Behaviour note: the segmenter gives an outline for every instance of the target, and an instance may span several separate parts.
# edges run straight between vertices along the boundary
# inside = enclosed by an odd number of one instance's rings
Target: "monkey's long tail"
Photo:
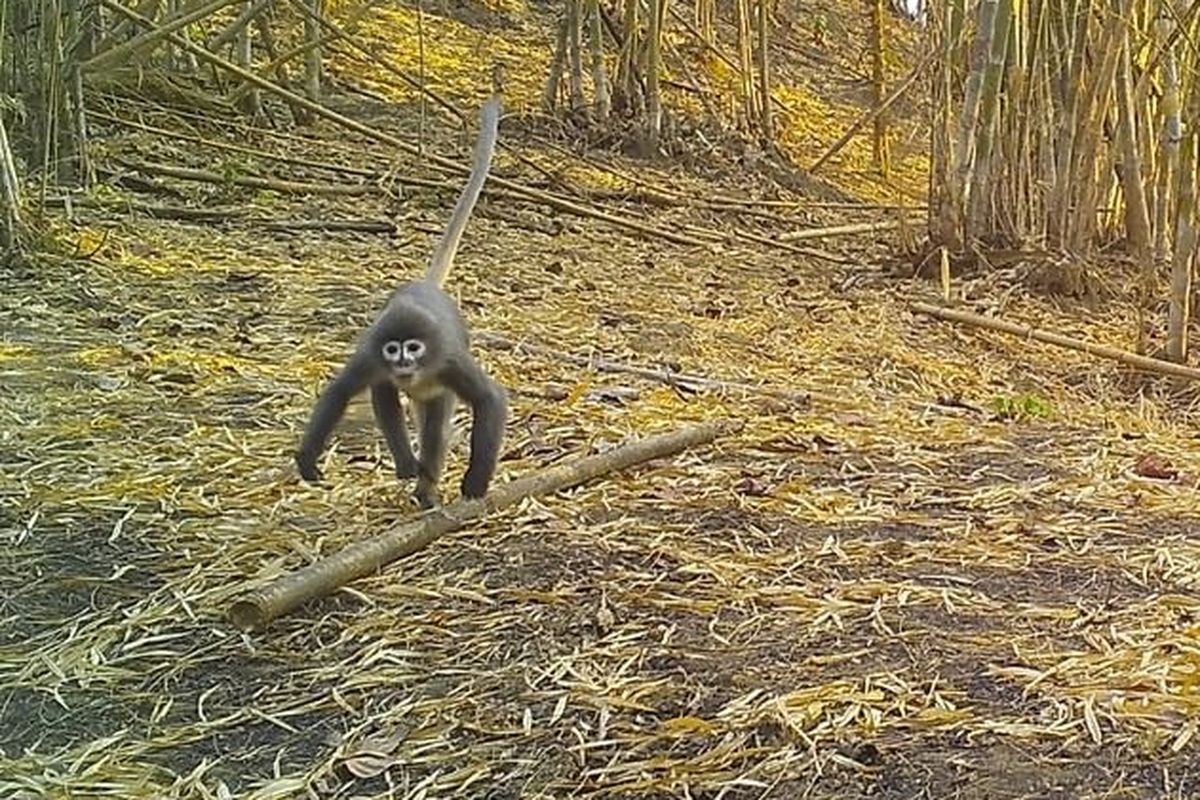
[[[458,199],[450,221],[433,253],[425,279],[440,287],[444,282],[450,270],[462,235],[476,203],[488,173],[498,135],[498,124],[501,108],[501,97],[494,94],[480,109],[480,132],[476,143],[472,171],[468,181]]]

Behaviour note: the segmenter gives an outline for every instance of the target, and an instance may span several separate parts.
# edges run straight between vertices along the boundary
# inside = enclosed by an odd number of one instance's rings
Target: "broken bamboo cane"
[[[272,621],[308,601],[325,595],[353,580],[371,574],[387,563],[422,549],[443,535],[491,512],[513,505],[529,497],[544,495],[580,484],[605,474],[711,442],[720,434],[734,431],[738,426],[735,421],[724,420],[696,425],[619,446],[605,452],[572,460],[498,486],[482,499],[462,500],[427,513],[412,521],[399,525],[368,540],[354,544],[326,558],[280,578],[236,601],[229,610],[229,620],[243,631],[262,630]]]
[[[1200,370],[1160,359],[1140,355],[1110,347],[1077,340],[1058,334],[969,312],[944,308],[916,301],[911,307],[914,311],[943,320],[1006,333],[1113,360],[1155,373],[1193,380],[1200,380]]]

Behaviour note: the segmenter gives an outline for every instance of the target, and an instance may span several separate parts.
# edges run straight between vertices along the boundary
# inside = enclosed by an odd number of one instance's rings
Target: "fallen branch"
[[[424,548],[443,535],[490,513],[516,504],[528,498],[547,495],[591,480],[601,475],[678,453],[689,448],[709,443],[719,435],[737,429],[736,423],[721,421],[702,424],[618,446],[604,453],[578,458],[501,485],[480,500],[463,500],[429,512],[410,522],[395,527],[371,539],[354,544],[326,558],[276,580],[236,601],[229,610],[228,618],[235,626],[244,631],[262,630],[272,621],[305,603],[328,594],[349,582],[375,572],[388,563]]]
[[[1155,373],[1193,380],[1200,380],[1200,370],[1160,359],[1140,355],[1106,346],[1089,343],[1058,334],[969,312],[954,310],[918,302],[910,306],[914,311],[943,320],[1006,333],[1113,360]]]
[[[518,341],[496,334],[481,332],[474,335],[477,340],[505,349],[532,354],[549,356],[561,361],[602,371],[636,375],[668,385],[694,391],[703,389],[721,391],[734,390],[770,396],[805,405],[815,399],[823,401],[829,399],[810,392],[780,389],[672,371],[667,369],[637,366],[595,357],[579,356],[542,345]]]

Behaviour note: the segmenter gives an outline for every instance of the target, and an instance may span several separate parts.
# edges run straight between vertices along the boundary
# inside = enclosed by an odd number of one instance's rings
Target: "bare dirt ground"
[[[561,458],[700,420],[737,416],[746,427],[716,444],[498,514],[247,637],[223,619],[240,591],[365,538],[413,514],[362,401],[342,424],[320,488],[299,483],[289,459],[314,395],[394,283],[418,272],[457,188],[317,199],[238,187],[161,181],[173,202],[254,209],[262,217],[395,219],[397,235],[271,231],[260,222],[184,223],[82,210],[58,231],[83,253],[4,266],[0,291],[0,797],[233,797],[1153,798],[1195,796],[1200,562],[1194,394],[1133,377],[1084,356],[934,322],[909,313],[906,299],[934,297],[931,285],[888,277],[895,236],[822,240],[823,259],[736,239],[711,249],[679,245],[490,196],[472,222],[450,283],[475,328],[572,352],[821,395],[805,406],[754,393],[694,392],[480,345],[479,358],[512,393],[512,425],[498,480],[510,480]],[[751,230],[763,236],[849,217],[813,206],[788,219],[615,203],[609,208],[661,227]],[[1134,323],[1121,312],[1031,298],[1018,288],[1005,300],[1006,315],[1120,346]],[[301,157],[378,168],[395,154],[322,125],[318,143],[253,134],[252,145]],[[114,129],[104,156],[230,169],[226,152]],[[414,115],[356,101],[355,118],[411,133]],[[995,399],[1039,395],[1049,413],[1015,418],[991,411]],[[739,188],[673,169],[672,184],[701,198]],[[1139,478],[1132,466],[1147,453],[1171,461],[1176,480]],[[469,139],[434,127],[431,149],[461,156]],[[291,165],[288,179],[350,183],[347,175]],[[195,121],[194,134],[244,143],[249,135]],[[463,468],[460,445],[446,481],[452,491]],[[275,169],[246,155],[239,171]]]

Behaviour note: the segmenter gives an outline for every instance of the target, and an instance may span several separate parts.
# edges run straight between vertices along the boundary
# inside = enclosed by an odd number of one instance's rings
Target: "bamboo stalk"
[[[228,26],[209,42],[207,44],[208,49],[215,52],[225,45],[235,41],[240,33],[246,28],[261,14],[267,10],[274,0],[255,0],[249,3],[239,16]]]
[[[761,100],[760,109],[760,134],[764,147],[769,147],[774,138],[774,127],[771,94],[769,35],[769,9],[768,0],[757,0],[758,75]]]
[[[585,105],[583,88],[581,0],[566,0],[567,4],[568,60],[568,91],[572,111],[585,112]]]
[[[1196,252],[1196,216],[1197,148],[1200,144],[1200,136],[1197,132],[1196,122],[1200,122],[1200,82],[1193,78],[1188,109],[1190,121],[1182,149],[1182,158],[1177,176],[1178,182],[1175,218],[1175,236],[1171,275],[1171,291],[1168,314],[1167,351],[1168,358],[1181,363],[1185,361],[1188,351],[1188,330],[1191,314],[1193,275],[1192,271]]]
[[[669,0],[650,0],[649,5],[650,18],[647,46],[647,62],[646,66],[648,133],[650,148],[656,151],[660,142],[662,130],[662,107],[660,81],[661,76],[663,27],[665,22],[666,6]]]
[[[1121,181],[1125,202],[1125,228],[1136,262],[1146,267],[1150,258],[1150,218],[1142,179],[1143,171],[1141,160],[1139,156],[1131,85],[1132,81],[1131,34],[1127,31],[1122,35],[1120,59],[1117,74],[1118,143],[1121,155]],[[1132,6],[1130,0],[1119,0],[1120,14],[1127,19],[1131,18]]]
[[[885,100],[885,67],[884,0],[873,0],[871,6],[870,47],[872,55],[872,77],[873,105],[878,108]],[[873,158],[876,166],[884,177],[888,177],[887,136],[886,115],[882,112],[874,116],[873,147]]]
[[[372,128],[289,91],[210,52],[182,37],[172,34],[177,44],[193,52],[201,59],[258,86],[271,93],[345,128],[413,155],[418,155],[418,148],[399,138]],[[606,222],[622,228],[680,244],[707,247],[719,238],[715,235],[707,240],[680,234],[575,203],[569,200],[510,181],[491,174],[488,180],[490,187],[506,189],[518,195],[570,213]],[[451,159],[426,153],[429,161],[460,174],[468,172],[470,168]],[[101,0],[106,6],[123,15],[136,14],[115,0]],[[142,24],[152,25],[149,20],[140,17]]]
[[[1160,145],[1163,151],[1163,157],[1159,159],[1160,167],[1160,188],[1156,199],[1155,218],[1155,263],[1160,264],[1165,263],[1167,256],[1168,208],[1174,182],[1174,177],[1178,170],[1180,144],[1183,136],[1182,127],[1180,83],[1173,45],[1164,44],[1162,66],[1163,96],[1161,102],[1161,111],[1163,119]],[[1179,31],[1171,31],[1171,23],[1164,17],[1156,21],[1157,36],[1166,42],[1173,41],[1173,35]]]
[[[640,104],[640,94],[636,74],[636,66],[639,48],[639,12],[640,0],[624,0],[622,33],[624,37],[621,48],[618,63],[617,85],[623,107],[627,110],[635,108]]]
[[[565,12],[560,18],[556,31],[555,45],[547,79],[546,87],[543,94],[543,106],[547,111],[552,112],[557,108],[559,89],[565,66],[568,34],[568,22]]]
[[[809,229],[780,234],[776,239],[781,242],[792,242],[796,241],[868,233],[888,231],[907,226],[914,226],[919,224],[919,220],[894,220],[881,222],[863,223],[856,223],[843,225]]]
[[[239,29],[235,36],[235,50],[239,66],[248,71],[252,68],[252,41],[248,24],[255,17],[253,2],[247,2],[245,11],[243,15],[247,17],[247,24]],[[252,89],[246,92],[240,103],[244,112],[252,118],[257,118],[261,115],[263,110],[260,92],[256,89]]]
[[[94,72],[114,67],[127,60],[140,51],[168,38],[189,25],[209,17],[226,7],[241,0],[214,0],[189,13],[167,22],[160,26],[151,25],[150,29],[137,36],[125,43],[102,52],[79,65],[83,72]],[[122,11],[129,11],[122,6]]]
[[[585,483],[605,474],[677,454],[688,449],[711,443],[719,436],[737,430],[737,422],[720,421],[701,424],[621,445],[602,453],[577,458],[496,487],[482,499],[460,501],[428,512],[412,521],[395,527],[363,542],[359,542],[249,593],[234,603],[228,613],[229,620],[242,631],[261,631],[274,620],[305,603],[331,593],[349,582],[376,572],[388,563],[423,549],[447,533],[532,497],[541,497]]]
[[[610,94],[605,66],[602,17],[598,0],[587,0],[586,10],[589,27],[589,40],[596,120],[602,124],[607,121],[610,111]]]
[[[2,114],[0,114],[0,216],[0,246],[7,252],[19,241],[19,230],[21,223],[20,200],[21,192],[12,152]]]
[[[912,310],[938,319],[1005,333],[1112,360],[1154,373],[1193,380],[1200,380],[1200,370],[1163,360],[1135,354],[1110,347],[1082,341],[1051,332],[969,312],[944,308],[920,302],[911,304]]]
[[[321,0],[307,0],[305,8],[308,13],[303,15],[304,38],[307,46],[305,53],[305,92],[307,99],[314,103],[320,102],[322,91],[322,49],[320,43],[320,30],[319,21],[322,17]]]
[[[976,150],[971,175],[971,185],[964,199],[965,240],[971,242],[979,231],[992,232],[986,206],[991,197],[992,158],[998,124],[1000,87],[1004,69],[1011,29],[1013,0],[998,0],[984,72],[976,138]]]
[[[759,117],[757,110],[758,106],[753,78],[754,68],[752,45],[753,37],[751,19],[750,0],[734,0],[737,17],[737,36],[739,92],[742,103],[742,123],[744,128],[748,129],[755,125]]]

